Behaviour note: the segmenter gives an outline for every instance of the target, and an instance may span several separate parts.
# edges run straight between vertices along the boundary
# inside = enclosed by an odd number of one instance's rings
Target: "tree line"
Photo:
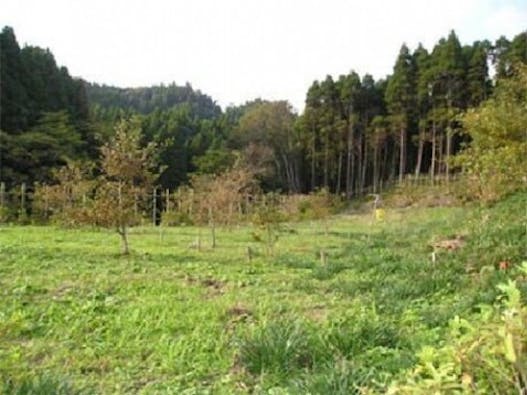
[[[66,68],[58,66],[49,50],[28,46],[20,48],[12,28],[5,27],[0,34],[1,56],[0,179],[10,185],[26,182],[53,182],[53,170],[71,161],[98,160],[99,149],[114,136],[116,126],[121,120],[134,118],[142,131],[141,145],[156,145],[155,159],[161,171],[156,182],[160,187],[174,189],[191,181],[194,176],[219,174],[236,165],[249,169],[264,191],[280,191],[290,193],[308,193],[322,188],[351,198],[367,189],[377,190],[386,182],[400,179],[409,174],[429,177],[432,183],[437,176],[449,178],[452,173],[451,157],[468,141],[458,117],[469,108],[476,107],[490,96],[500,80],[510,76],[514,62],[527,63],[527,32],[520,33],[511,40],[502,37],[494,42],[477,41],[470,45],[462,45],[453,31],[429,50],[420,45],[413,51],[402,45],[391,75],[377,81],[369,74],[361,76],[354,71],[337,77],[328,76],[311,84],[306,93],[305,110],[300,114],[295,113],[287,101],[256,100],[222,110],[211,98],[188,84],[181,86],[174,84],[140,88],[122,88],[93,84],[70,76]],[[489,65],[496,75],[491,76]]]

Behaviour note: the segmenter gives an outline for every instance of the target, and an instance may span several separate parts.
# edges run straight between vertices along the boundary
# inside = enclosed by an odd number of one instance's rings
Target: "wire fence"
[[[74,196],[63,200],[63,207],[53,206],[46,185],[22,183],[18,185],[12,185],[8,188],[6,182],[0,182],[0,222],[27,223],[45,223],[60,211],[67,212],[67,208],[86,206],[92,197],[89,191],[78,193]],[[179,217],[175,222],[185,220],[181,217],[194,218],[199,207],[198,199],[207,199],[207,196],[195,196],[192,188],[184,187],[175,190],[165,189],[157,187],[134,196],[134,212],[143,225],[149,224],[156,226],[160,224],[164,218]],[[447,178],[443,175],[432,178],[426,175],[407,175],[401,179],[384,180],[375,186],[371,185],[354,192],[353,198],[374,194],[383,193],[396,186],[403,187],[434,185],[445,185],[458,179],[457,175],[452,175]],[[238,200],[227,205],[221,209],[232,216],[236,214],[238,218],[250,216],[257,207],[268,204],[269,196],[265,194],[252,194],[246,193]],[[298,207],[309,195],[283,195],[273,197],[278,205],[289,211],[294,207]],[[343,195],[338,197],[344,202],[350,198]],[[120,201],[121,197],[116,193],[115,200]]]

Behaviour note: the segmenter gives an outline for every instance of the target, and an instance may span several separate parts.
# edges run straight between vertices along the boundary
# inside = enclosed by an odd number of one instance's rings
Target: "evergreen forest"
[[[100,85],[72,77],[66,67],[57,65],[51,50],[30,46],[20,47],[12,28],[4,27],[0,36],[1,59],[0,180],[9,187],[23,183],[50,183],[54,170],[70,161],[96,160],[101,146],[113,136],[115,124],[122,119],[139,118],[143,144],[156,143],[158,164],[162,170],[158,180],[159,187],[174,189],[189,182],[193,174],[218,174],[240,162],[253,169],[263,190],[287,193],[307,193],[324,188],[331,192],[348,198],[381,189],[382,185],[411,175],[429,177],[432,182],[437,177],[451,178],[455,172],[450,160],[470,139],[464,131],[459,115],[489,99],[499,81],[511,75],[515,64],[527,62],[527,32],[522,32],[509,40],[503,36],[494,42],[483,40],[464,46],[453,30],[429,51],[421,45],[412,50],[403,44],[393,66],[393,73],[384,79],[375,80],[370,74],[359,75],[351,69],[347,75],[323,76],[306,88],[305,108],[298,114],[287,101],[252,100],[241,105],[221,109],[211,97],[188,84],[181,86],[174,84],[137,88],[124,88]]]

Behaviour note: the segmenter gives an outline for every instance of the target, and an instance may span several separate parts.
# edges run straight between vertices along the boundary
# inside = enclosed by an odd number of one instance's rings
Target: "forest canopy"
[[[413,50],[403,43],[394,64],[392,74],[376,81],[370,74],[360,75],[352,70],[347,74],[323,77],[307,87],[304,111],[298,115],[286,101],[256,100],[223,109],[209,96],[187,84],[181,86],[174,83],[140,88],[122,88],[91,83],[71,76],[66,67],[57,65],[51,50],[30,46],[20,47],[12,28],[5,26],[0,34],[1,55],[0,180],[10,186],[21,183],[51,182],[53,170],[71,161],[98,160],[99,148],[110,140],[119,121],[136,116],[142,131],[141,144],[155,143],[157,161],[162,170],[158,180],[159,186],[172,189],[189,182],[193,175],[220,173],[238,163],[243,163],[252,169],[263,189],[293,193],[305,193],[325,188],[334,193],[352,197],[369,190],[377,191],[384,183],[409,176],[448,179],[455,171],[451,159],[471,138],[463,129],[460,115],[488,100],[499,82],[514,75],[514,64],[527,62],[527,32],[522,32],[510,40],[504,37],[492,42],[485,40],[463,45],[454,31],[438,41],[431,50],[419,45]]]

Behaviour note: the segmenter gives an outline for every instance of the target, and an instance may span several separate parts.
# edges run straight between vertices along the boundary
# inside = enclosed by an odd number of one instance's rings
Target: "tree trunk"
[[[316,187],[316,173],[315,175],[316,167],[316,133],[314,127],[313,128],[312,144],[311,151],[312,155],[311,156],[311,190],[313,191]]]
[[[293,186],[292,175],[290,171],[291,170],[287,156],[287,155],[288,154],[282,153],[280,155],[282,158],[285,174],[288,192],[292,192],[294,188]]]
[[[342,166],[342,158],[343,156],[342,151],[339,151],[338,161],[337,176],[336,194],[339,195],[340,193],[341,186]]]
[[[387,167],[388,163],[388,146],[387,139],[386,139],[383,144],[383,149],[382,147],[383,153],[383,158],[381,163],[380,174],[379,179],[381,183],[388,177]]]
[[[288,159],[287,154],[283,154],[286,170],[287,168],[288,177],[289,191],[292,193],[298,193],[299,189],[298,174],[296,164],[296,159],[295,157]]]
[[[348,199],[352,196],[352,169],[353,155],[352,151],[353,147],[353,125],[351,121],[348,127],[347,146],[346,174],[346,195]]]
[[[432,154],[431,159],[430,170],[431,184],[433,185],[435,181],[435,171],[436,159],[437,143],[436,126],[435,119],[433,119],[432,130]]]
[[[451,154],[452,140],[452,130],[450,126],[448,126],[447,129],[446,144],[446,148],[445,171],[446,179],[445,179],[447,184],[449,183],[450,173],[450,164],[449,162]]]
[[[438,173],[439,174],[441,175],[444,170],[444,165],[443,161],[444,153],[444,144],[443,139],[444,141],[444,137],[441,133],[438,137],[438,163],[439,166]]]
[[[122,254],[124,255],[128,255],[129,253],[129,246],[128,239],[127,230],[126,226],[123,225],[119,227],[118,232],[121,238],[122,250]]]
[[[391,151],[391,161],[390,174],[389,178],[391,182],[394,182],[396,173],[396,163],[397,161],[396,146],[394,141],[393,148]]]
[[[293,170],[295,186],[295,192],[298,193],[301,191],[300,179],[299,175],[298,166],[298,160],[295,160],[292,165],[293,166]]]
[[[420,173],[421,173],[422,159],[424,147],[424,137],[425,135],[423,130],[421,130],[419,136],[418,150],[416,167],[415,171],[415,175],[416,183],[417,183]]]
[[[356,193],[360,194],[362,193],[360,185],[361,185],[362,164],[363,150],[363,134],[359,133],[357,144],[358,152],[358,159],[357,174],[355,182],[355,189]]]
[[[361,191],[363,191],[365,187],[367,170],[368,164],[368,146],[365,138],[364,145],[364,150],[363,161],[361,179]]]
[[[377,193],[377,188],[379,177],[379,158],[378,147],[379,149],[378,139],[376,138],[374,143],[373,152],[373,193]]]
[[[402,183],[405,171],[406,157],[405,158],[406,152],[405,146],[406,144],[405,133],[405,129],[401,124],[400,135],[400,142],[399,163],[399,183]]]
[[[324,141],[324,164],[323,168],[324,173],[323,175],[324,181],[323,181],[325,189],[329,187],[329,135],[327,131],[326,130]]]
[[[211,246],[213,249],[216,248],[216,240],[215,225],[214,220],[211,224]]]

